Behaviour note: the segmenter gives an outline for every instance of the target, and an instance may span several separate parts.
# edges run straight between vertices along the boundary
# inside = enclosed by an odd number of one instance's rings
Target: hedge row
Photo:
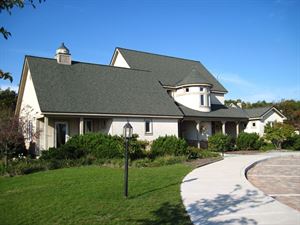
[[[245,133],[243,132],[239,134],[240,135],[236,139],[229,135],[226,135],[219,133],[209,137],[208,139],[208,143],[209,149],[218,151],[220,152],[234,150],[259,150],[264,144],[264,142],[262,138],[260,138],[258,134],[254,133]]]

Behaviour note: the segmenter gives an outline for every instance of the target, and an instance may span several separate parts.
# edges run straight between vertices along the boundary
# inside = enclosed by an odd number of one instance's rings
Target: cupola
[[[181,80],[176,84],[175,90],[173,94],[175,101],[189,108],[203,112],[210,112],[211,108],[210,89],[212,88],[212,84],[205,78],[197,68],[191,68],[190,72]]]
[[[64,44],[63,42],[60,47],[56,50],[56,53],[55,58],[59,64],[70,65],[71,65],[72,61],[71,60],[71,55],[69,50]]]

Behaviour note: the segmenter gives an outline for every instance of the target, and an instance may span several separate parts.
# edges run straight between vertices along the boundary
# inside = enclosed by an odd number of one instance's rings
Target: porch
[[[37,129],[40,134],[37,140],[37,150],[43,150],[54,147],[59,147],[64,144],[73,136],[93,132],[109,133],[110,127],[111,127],[112,119],[110,118],[89,117],[55,116],[47,117],[49,116],[45,116],[37,121]]]
[[[185,119],[180,123],[180,127],[179,131],[180,137],[184,138],[188,143],[189,145],[200,148],[208,148],[208,137],[217,133],[220,133],[230,135],[236,137],[246,128],[247,121],[243,120],[227,119],[228,120],[215,118],[213,119],[202,119],[203,120],[197,119]]]

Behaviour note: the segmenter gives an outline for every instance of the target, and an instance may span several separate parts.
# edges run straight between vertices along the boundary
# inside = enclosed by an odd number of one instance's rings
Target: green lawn
[[[17,224],[44,224],[103,224],[107,225],[114,224],[130,225],[139,224],[143,225],[174,224],[183,225],[187,224],[192,225],[186,214],[180,198],[180,184],[182,179],[192,168],[181,164],[154,168],[129,168],[129,198],[124,200],[123,193],[123,170],[116,168],[106,168],[94,166],[75,168],[62,169],[36,173],[34,174],[10,178],[0,178],[0,225]]]

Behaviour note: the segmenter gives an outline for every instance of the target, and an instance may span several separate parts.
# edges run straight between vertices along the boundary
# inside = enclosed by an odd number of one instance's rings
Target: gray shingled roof
[[[200,73],[196,68],[192,68],[192,70],[190,72],[184,79],[177,83],[177,86],[191,84],[206,84],[211,85],[207,80],[202,77]]]
[[[77,62],[72,61],[72,65],[64,65],[60,64],[54,59],[26,56],[27,61],[30,69],[38,100],[42,112],[102,113],[107,114],[121,114],[175,116],[182,117],[183,115],[174,102],[169,96],[166,91],[153,76],[149,72],[122,68]]]
[[[215,91],[228,92],[216,79],[199,61],[196,61],[178,58],[161,55],[154,54],[143,52],[127,49],[121,48],[117,48],[125,59],[131,68],[150,70],[154,73],[150,74],[166,86],[176,86],[177,83],[185,78],[190,72],[192,68],[196,68],[204,79],[208,81],[213,86],[211,91]]]
[[[274,106],[271,106],[267,107],[262,107],[250,109],[244,109],[244,110],[248,115],[251,118],[255,118],[263,116],[266,112],[272,108]]]
[[[248,115],[242,110],[244,109],[238,108],[229,107],[222,105],[218,105],[212,104],[211,107],[211,112],[202,112],[195,110],[189,108],[182,105],[178,105],[181,110],[185,116],[186,117],[193,117],[212,118],[223,118],[244,119],[248,119]]]

